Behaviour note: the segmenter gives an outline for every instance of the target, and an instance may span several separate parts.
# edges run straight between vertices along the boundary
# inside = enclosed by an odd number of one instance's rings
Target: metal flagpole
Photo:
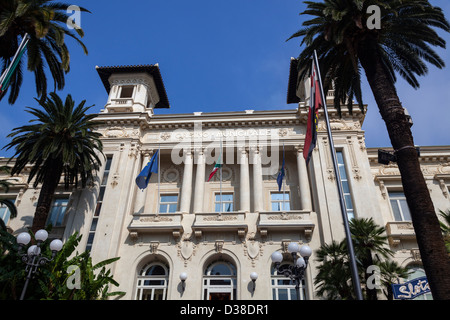
[[[25,45],[27,45],[28,41],[29,41],[29,37],[28,33],[26,33],[23,38],[12,60],[11,61],[10,65],[6,68],[5,72],[1,75],[0,80],[0,84],[3,83],[3,82],[13,65],[19,54]]]
[[[282,170],[284,171],[283,174],[282,180],[283,192],[282,209],[283,212],[285,209],[285,183],[284,183],[286,172],[285,168],[283,166],[285,158],[285,153],[284,144],[284,140],[283,143],[283,159]]]
[[[343,189],[341,183],[341,179],[338,168],[337,162],[337,158],[333,141],[329,119],[328,114],[326,99],[325,95],[324,95],[319,64],[316,50],[314,50],[314,59],[313,63],[317,70],[317,78],[318,78],[321,96],[323,103],[324,113],[327,126],[327,130],[331,154],[332,155],[333,165],[336,177],[336,182],[339,194],[339,198],[340,206],[344,224],[345,231],[350,260],[350,266],[352,275],[353,285],[355,293],[357,300],[363,300],[358,272],[357,269],[356,260],[349,225],[346,207],[343,194]],[[312,97],[310,97],[311,102]]]
[[[223,162],[222,155],[223,157],[222,148],[222,138],[220,141],[220,154],[219,159],[222,163],[220,165],[220,185],[220,208],[219,213],[222,213],[223,207],[222,190],[222,170]]]
[[[157,212],[159,215],[160,211],[160,197],[161,199],[160,190],[160,175],[161,169],[160,156],[161,152],[160,149],[160,145],[159,143],[158,154],[158,198],[158,207]]]

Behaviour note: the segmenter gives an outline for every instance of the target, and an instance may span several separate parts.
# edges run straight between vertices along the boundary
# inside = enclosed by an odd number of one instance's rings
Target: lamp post
[[[283,273],[285,277],[289,277],[290,279],[294,281],[298,301],[300,298],[300,292],[299,290],[300,284],[304,276],[305,271],[308,265],[308,260],[312,253],[312,251],[310,247],[306,245],[300,247],[298,243],[294,242],[290,242],[288,246],[288,252],[291,253],[294,263],[294,265],[289,267],[282,270],[279,269],[280,265],[283,260],[283,255],[278,251],[274,252],[271,257],[272,261],[275,263],[275,267],[278,273]]]
[[[28,249],[26,253],[22,252],[31,240],[31,236],[26,232],[22,233],[17,236],[17,242],[19,245],[19,253],[21,256],[23,261],[26,265],[25,271],[28,272],[25,283],[19,300],[23,300],[30,280],[36,272],[38,268],[53,260],[57,253],[61,250],[63,245],[61,241],[57,239],[53,240],[50,244],[50,248],[52,251],[52,257],[48,258],[44,256],[41,256],[41,248],[42,243],[46,241],[48,237],[47,231],[43,230],[38,230],[35,235],[36,245],[31,245]]]

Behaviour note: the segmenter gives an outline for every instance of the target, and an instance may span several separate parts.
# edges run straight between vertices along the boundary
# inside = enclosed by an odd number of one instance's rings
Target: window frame
[[[224,260],[214,260],[205,267],[202,277],[202,300],[209,300],[210,295],[215,293],[220,294],[230,294],[230,300],[237,300],[237,269],[234,263]],[[224,265],[228,270],[230,274],[211,275],[211,271],[218,265]],[[229,283],[217,284],[211,282],[224,282],[229,280]]]
[[[280,191],[270,191],[270,197],[271,211],[281,212],[286,211],[290,211],[291,209],[291,202],[290,204],[291,199],[290,195],[290,191],[284,191],[286,192]],[[282,199],[273,199],[272,195],[277,195],[275,194],[282,195]],[[275,210],[273,209],[273,205],[278,203],[279,210]],[[287,209],[283,208],[285,207],[284,204],[286,203],[288,204]],[[286,196],[288,197],[286,200]]]
[[[159,196],[159,205],[158,212],[160,213],[164,213],[169,214],[177,212],[179,209],[178,210],[179,197],[178,193],[161,193]],[[176,202],[171,201],[165,202],[162,201],[162,198],[166,196],[168,197],[172,196],[176,196],[177,197]],[[166,205],[167,206],[166,211],[161,211],[161,207],[162,205]],[[176,210],[172,211],[169,210],[171,205],[175,205],[175,209]]]
[[[214,211],[215,213],[219,213],[234,212],[235,206],[234,200],[235,202],[234,192],[221,192],[223,193],[218,192],[214,192]],[[230,201],[220,201],[220,196],[222,196],[222,200],[225,195],[230,195],[232,196],[232,200]],[[231,204],[232,205],[231,210],[225,210],[226,206],[226,204]],[[216,207],[219,206],[219,209],[221,204],[222,204],[222,211],[217,211]],[[217,200],[217,197],[219,197],[219,200]]]
[[[277,269],[275,268],[275,264],[272,264],[271,268],[270,287],[272,291],[272,300],[279,300],[281,290],[286,290],[286,292],[288,299],[282,299],[285,300],[297,300],[296,294],[295,283],[290,278],[285,276],[284,273],[278,273]],[[300,300],[307,300],[307,296],[306,283],[305,277],[304,276],[300,284],[299,290],[300,296]],[[280,265],[279,269],[282,270],[283,267],[288,268],[294,264],[291,262],[285,262]],[[288,281],[288,284],[280,283],[280,281],[285,282],[283,281]]]
[[[142,267],[137,275],[135,284],[136,282],[135,300],[142,300],[145,291],[150,291],[150,300],[154,300],[155,292],[162,289],[162,293],[163,299],[160,300],[167,300],[167,295],[168,291],[170,270],[164,263],[158,262],[151,262],[146,264]],[[162,267],[164,271],[164,275],[146,275],[147,271],[154,266]],[[162,285],[154,284],[145,284],[146,281],[162,281],[163,283]]]
[[[401,222],[405,221],[408,222],[412,221],[411,217],[411,213],[406,200],[406,197],[403,191],[395,190],[388,190],[389,203],[390,205],[393,220],[397,222]],[[404,201],[408,210],[407,214],[409,215],[409,219],[405,219],[404,208],[401,204],[400,200],[401,201]],[[396,211],[395,211],[392,202],[396,202],[396,209],[397,209],[400,216],[401,220],[398,220],[396,216]],[[397,195],[399,194],[403,195],[401,196]],[[393,194],[398,194],[394,196]]]
[[[336,151],[337,164],[339,172],[340,181],[342,188],[343,195],[347,213],[348,221],[356,217],[356,213],[352,193],[352,188],[351,186],[347,168],[347,162],[345,158],[344,151],[345,150],[341,149]],[[340,159],[339,155],[343,156],[342,157],[342,163],[338,161]],[[341,172],[341,168],[343,169]],[[345,174],[345,176],[342,175]]]
[[[68,207],[69,207],[69,200],[70,196],[65,197],[61,196],[57,197],[55,197],[52,201],[52,203],[47,220],[46,225],[52,224],[52,227],[64,227],[65,225],[65,219]],[[52,219],[53,215],[53,212],[54,208],[63,208],[58,210],[58,215],[57,213],[56,219]],[[56,202],[61,201],[65,201],[65,205],[61,206],[60,205],[56,206],[55,207]],[[61,210],[63,211],[62,213],[62,217],[60,216],[61,214]],[[57,222],[60,221],[60,223]],[[55,222],[57,223],[52,223]]]
[[[10,220],[11,211],[10,211],[8,207],[3,204],[0,204],[0,210],[5,209],[2,214],[1,210],[0,213],[0,220],[1,218],[6,226]],[[1,200],[8,200],[12,202],[15,206],[15,204],[17,200],[17,195],[16,197],[12,197],[2,196]],[[7,215],[7,220],[5,220],[5,218]]]

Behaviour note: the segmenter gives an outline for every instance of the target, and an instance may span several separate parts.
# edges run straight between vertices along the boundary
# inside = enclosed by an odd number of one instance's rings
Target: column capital
[[[238,151],[242,153],[240,154],[248,154],[249,152],[249,147],[244,146],[240,146],[239,148],[238,146]]]
[[[140,151],[143,156],[146,157],[150,157],[154,154],[155,150],[153,149],[141,149]]]
[[[296,150],[297,154],[303,153],[304,147],[300,145],[296,146],[293,148]]]

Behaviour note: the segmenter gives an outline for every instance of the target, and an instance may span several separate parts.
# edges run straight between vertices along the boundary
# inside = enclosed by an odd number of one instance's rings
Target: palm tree
[[[358,258],[362,267],[363,273],[364,273],[365,283],[367,283],[368,279],[371,275],[368,271],[368,267],[374,265],[374,254],[380,255],[385,259],[393,256],[393,252],[387,247],[387,237],[385,233],[385,229],[383,227],[376,225],[372,218],[365,219],[367,218],[355,219],[350,220],[349,224],[355,249],[355,254]],[[366,285],[366,295],[368,300],[377,300],[377,292],[375,288],[371,289]]]
[[[330,244],[323,244],[316,252],[317,261],[322,264],[318,267],[318,272],[314,280],[314,283],[317,287],[316,294],[320,297],[324,297],[330,300],[344,299],[345,300],[355,300],[351,282],[351,272],[349,267],[347,245],[345,240],[338,242],[334,241]]]
[[[443,69],[444,63],[432,47],[445,47],[445,42],[434,29],[437,28],[449,32],[450,26],[441,9],[424,0],[324,0],[324,2],[310,1],[306,2],[307,8],[302,14],[313,15],[313,19],[303,22],[303,28],[289,38],[302,37],[301,46],[306,45],[298,58],[299,80],[305,79],[310,73],[311,59],[316,49],[319,59],[325,91],[333,86],[335,93],[334,103],[339,112],[341,104],[347,104],[351,112],[353,98],[362,109],[361,71],[364,70],[382,117],[385,122],[391,142],[395,152],[405,194],[410,211],[418,245],[431,290],[435,299],[450,299],[450,260],[447,255],[437,216],[425,181],[419,163],[409,122],[396,91],[395,85],[397,73],[416,89],[420,86],[416,76],[426,75],[428,71],[426,62]],[[366,22],[370,16],[366,9],[371,5],[377,5],[381,12],[381,29],[370,29]]]
[[[389,259],[394,255],[388,246],[384,228],[376,224],[372,218],[355,218],[349,221],[350,231],[352,235],[352,239],[355,249],[355,254],[358,266],[359,277],[365,280],[360,282],[366,284],[365,289],[365,297],[369,300],[377,300],[377,288],[369,289],[369,276],[373,276],[368,271],[370,266],[378,266],[380,270],[380,278],[381,282],[387,289],[386,295],[389,299],[392,295],[392,291],[390,291],[390,285],[399,278],[406,278],[408,274],[408,269],[399,266],[395,261]],[[340,243],[333,241],[330,245],[324,244],[316,251],[317,261],[322,264],[318,267],[318,273],[313,284],[317,285],[317,292],[318,296],[330,299],[346,299],[351,300],[355,298],[351,283],[351,272],[348,264],[349,259],[347,246],[347,242],[344,238]]]
[[[1,0],[0,5],[0,63],[3,72],[9,64],[19,46],[21,39],[27,34],[31,37],[27,47],[27,70],[34,72],[37,96],[45,101],[47,93],[47,78],[44,70],[48,68],[54,80],[54,90],[64,88],[65,82],[65,75],[70,69],[70,54],[65,42],[65,36],[73,38],[82,48],[87,55],[87,50],[80,38],[84,36],[83,29],[76,27],[73,32],[68,26],[67,22],[70,17],[67,11],[70,5],[63,3],[46,0]],[[23,79],[23,61],[20,61],[11,81],[8,103],[13,104],[17,99]],[[79,11],[88,12],[83,7]]]
[[[32,166],[28,179],[28,184],[35,178],[33,185],[35,189],[40,183],[42,185],[33,221],[32,230],[34,232],[45,227],[53,196],[62,176],[64,176],[65,189],[72,185],[78,186],[81,179],[81,187],[85,187],[88,180],[93,179],[95,173],[99,168],[101,162],[99,156],[102,152],[102,144],[99,138],[101,134],[93,131],[94,127],[99,124],[91,119],[96,118],[96,114],[86,115],[86,112],[92,107],[85,107],[85,99],[77,107],[69,94],[64,101],[55,93],[51,93],[45,102],[37,101],[44,110],[27,107],[26,111],[37,118],[32,120],[32,124],[13,129],[12,133],[7,137],[13,137],[12,141],[3,148],[8,149],[15,147],[14,164],[10,174],[19,174],[29,162]]]
[[[392,287],[392,284],[397,282],[399,278],[407,279],[411,272],[408,268],[402,267],[397,263],[393,261],[386,260],[379,263],[381,279],[381,283],[384,285],[385,289],[383,292],[388,300],[392,300],[394,299]]]

